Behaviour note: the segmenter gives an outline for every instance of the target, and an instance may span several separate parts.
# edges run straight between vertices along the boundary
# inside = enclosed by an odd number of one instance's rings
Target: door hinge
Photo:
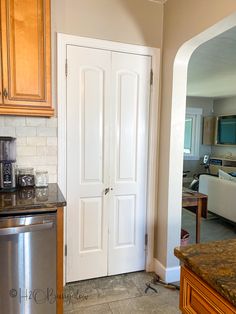
[[[153,85],[153,70],[151,68],[150,77],[150,85]]]
[[[65,256],[67,256],[67,245],[65,245]]]
[[[66,58],[65,65],[65,74],[67,78],[68,72],[68,63]]]
[[[145,234],[145,246],[147,246],[148,242],[148,234]]]

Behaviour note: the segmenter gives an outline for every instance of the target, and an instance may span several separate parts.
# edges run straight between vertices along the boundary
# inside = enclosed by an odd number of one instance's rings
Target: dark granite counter
[[[189,245],[184,247],[176,248],[174,252],[176,257],[180,259],[185,265],[220,294],[235,306],[236,306],[236,238],[231,240],[227,240],[212,242],[201,244]]]
[[[63,207],[66,206],[66,202],[57,184],[49,184],[47,188],[20,188],[13,192],[0,192],[0,216],[12,215],[26,213],[42,212],[54,210],[59,207]]]

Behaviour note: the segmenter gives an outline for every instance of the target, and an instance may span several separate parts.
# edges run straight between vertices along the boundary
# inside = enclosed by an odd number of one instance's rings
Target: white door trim
[[[152,57],[153,83],[151,90],[150,105],[149,130],[148,166],[147,199],[147,232],[148,238],[146,266],[147,271],[154,271],[154,232],[157,190],[157,164],[159,140],[158,136],[159,132],[159,108],[158,104],[159,90],[160,58],[160,49],[156,48],[121,43],[89,38],[81,37],[59,33],[57,35],[57,90],[58,112],[58,183],[65,197],[67,196],[66,177],[66,99],[66,77],[65,73],[66,59],[66,53],[67,45],[73,45],[119,52],[127,53],[150,56]],[[65,210],[64,229],[65,243],[66,245],[66,208]]]

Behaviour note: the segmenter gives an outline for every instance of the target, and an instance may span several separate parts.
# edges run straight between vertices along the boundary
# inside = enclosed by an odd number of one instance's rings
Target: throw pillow
[[[236,182],[236,177],[234,177],[224,171],[219,169],[219,179],[222,179],[231,181]]]

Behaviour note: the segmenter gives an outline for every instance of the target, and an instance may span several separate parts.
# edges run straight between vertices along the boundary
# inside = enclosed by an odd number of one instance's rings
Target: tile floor
[[[172,314],[181,314],[178,309],[179,299],[179,291],[170,290],[158,285],[151,285],[157,289],[158,294],[149,289],[145,294],[146,284],[152,281],[154,273],[138,272],[135,273],[126,274],[89,280],[69,284],[65,288],[65,294],[67,297],[64,303],[64,314],[89,314],[95,313],[106,314],[110,313],[117,314],[153,313]],[[232,238],[236,238],[235,226],[213,215],[209,215],[209,219],[202,219],[201,228],[201,242],[211,241]],[[190,243],[194,243],[195,239],[195,215],[187,210],[183,209],[182,223],[182,227],[190,232]]]
[[[126,314],[143,313],[147,314],[151,313],[174,314],[179,314],[178,306],[179,302],[179,291],[165,288],[159,285],[152,285],[157,291],[157,293],[150,289],[145,294],[146,283],[151,281],[153,277],[153,273],[139,272],[126,274],[89,280],[69,284],[65,288],[65,295],[72,296],[70,300],[70,297],[66,298],[64,305],[64,314],[88,314],[97,313],[106,314],[110,313],[119,314]]]
[[[236,224],[232,224],[221,218],[209,212],[208,219],[202,218],[201,223],[201,230],[200,234],[201,238],[201,243],[212,241],[231,239],[236,238]],[[182,228],[188,231],[190,234],[189,244],[195,243],[195,237],[196,231],[195,232],[196,221],[196,215],[188,210],[184,209],[182,211]]]

